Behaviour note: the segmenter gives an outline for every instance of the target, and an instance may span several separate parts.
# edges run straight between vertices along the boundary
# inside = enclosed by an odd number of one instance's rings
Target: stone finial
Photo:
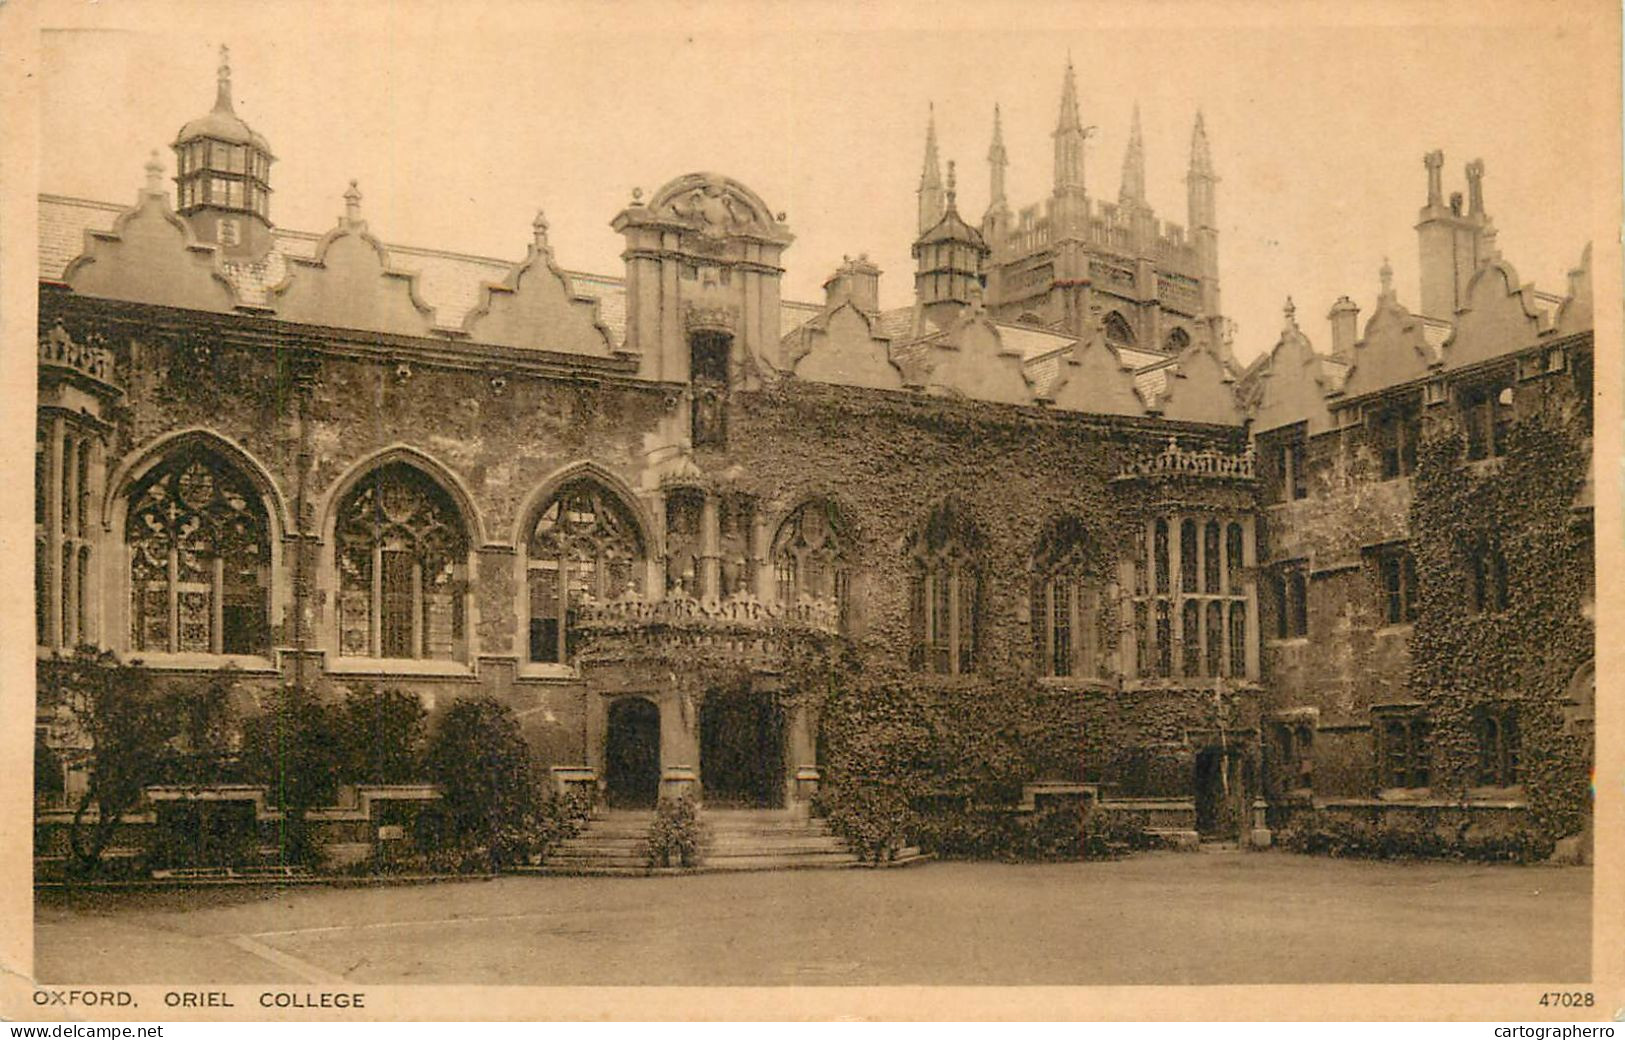
[[[632,206],[642,206],[643,191],[642,187],[633,187],[631,191]]]
[[[157,150],[153,149],[144,167],[146,176],[145,189],[149,195],[160,195],[164,194],[161,182],[163,167]]]
[[[539,209],[532,223],[534,244],[538,252],[549,252],[547,234],[549,226],[543,211]]]
[[[948,208],[953,208],[955,204],[956,192],[956,165],[954,160],[948,160],[947,165],[946,192]]]
[[[1394,294],[1393,287],[1393,270],[1389,260],[1385,257],[1379,272],[1380,284],[1380,294],[1382,298],[1387,299],[1392,298]]]
[[[1296,328],[1296,322],[1295,318],[1296,310],[1295,305],[1290,295],[1286,299],[1283,309],[1287,328]]]
[[[1470,216],[1483,217],[1484,213],[1483,181],[1485,166],[1482,159],[1476,158],[1465,165],[1465,173],[1468,184],[1468,212]]]
[[[357,179],[352,179],[343,197],[345,201],[345,222],[352,225],[360,223],[360,203],[362,196],[359,190]]]

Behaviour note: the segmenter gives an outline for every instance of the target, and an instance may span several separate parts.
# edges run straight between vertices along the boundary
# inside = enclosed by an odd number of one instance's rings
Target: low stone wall
[[[259,785],[222,785],[198,788],[150,787],[140,810],[122,816],[102,857],[119,874],[143,876],[168,866],[263,866],[280,862],[286,813],[271,802],[268,789]],[[305,821],[331,868],[373,858],[388,858],[394,851],[411,845],[418,814],[441,798],[434,785],[367,785],[342,789],[339,804],[306,812]],[[36,877],[48,879],[61,874],[72,857],[70,836],[74,815],[72,808],[46,808],[35,811],[34,852]],[[93,810],[85,816],[84,824],[93,825],[97,818]]]

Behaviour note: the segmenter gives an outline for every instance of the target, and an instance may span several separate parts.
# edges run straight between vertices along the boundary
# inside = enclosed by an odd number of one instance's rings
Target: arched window
[[[574,654],[574,621],[586,598],[610,600],[632,590],[642,593],[645,552],[638,525],[620,499],[589,478],[565,483],[541,510],[527,546],[526,564],[529,611],[529,659],[534,662],[567,663]]]
[[[849,594],[849,539],[844,522],[833,502],[827,499],[816,499],[802,504],[781,524],[771,547],[778,602],[790,606],[805,597],[835,603],[843,628],[847,619]]]
[[[404,463],[390,463],[366,476],[346,494],[339,508],[336,530],[339,607],[340,656],[358,657],[459,659],[466,656],[465,613],[468,540],[459,511],[447,492],[418,469]]]
[[[1134,346],[1136,338],[1131,326],[1121,313],[1112,310],[1104,319],[1104,331],[1108,343],[1120,346]]]
[[[951,502],[937,508],[913,540],[914,570],[912,591],[914,644],[911,660],[914,669],[942,674],[962,674],[974,671],[978,659],[981,609],[980,535],[971,521]]]
[[[1164,341],[1164,350],[1171,354],[1177,354],[1183,352],[1190,344],[1191,340],[1189,334],[1182,328],[1176,327],[1169,332]]]
[[[270,543],[267,517],[259,495],[236,467],[201,449],[178,452],[156,466],[132,489],[124,533],[130,554],[131,648],[137,652],[169,653],[262,654],[269,650]]]
[[[1032,597],[1032,628],[1038,673],[1047,677],[1104,677],[1107,663],[1101,628],[1102,579],[1103,563],[1085,526],[1074,517],[1061,517],[1048,524],[1036,548]]]

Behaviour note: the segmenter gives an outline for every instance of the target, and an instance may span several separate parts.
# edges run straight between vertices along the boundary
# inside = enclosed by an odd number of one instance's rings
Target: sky
[[[1585,59],[1614,9],[1592,2],[1471,6],[1145,3],[1132,5],[834,4],[269,3],[63,5],[43,19],[39,66],[39,190],[106,201],[133,202],[153,147],[173,174],[169,145],[180,125],[212,107],[218,45],[230,44],[237,113],[272,143],[272,218],[279,226],[321,233],[335,224],[349,180],[358,180],[370,229],[385,241],[520,260],[538,207],[546,212],[556,258],[564,268],[620,275],[622,241],[608,224],[632,197],[696,169],[732,175],[785,213],[796,240],[785,255],[784,298],[814,300],[843,256],[865,253],[882,268],[882,305],[911,303],[911,243],[928,105],[934,103],[942,158],[958,160],[960,210],[974,221],[986,209],[992,105],[1002,105],[1012,207],[1039,202],[1050,190],[1053,130],[1067,56],[1075,64],[1083,122],[1097,127],[1086,157],[1086,184],[1095,199],[1116,200],[1132,105],[1142,108],[1150,201],[1162,219],[1186,224],[1184,179],[1194,116],[1203,110],[1218,174],[1222,308],[1236,323],[1235,351],[1244,361],[1277,341],[1285,297],[1294,297],[1299,323],[1322,350],[1330,346],[1326,310],[1346,293],[1370,316],[1384,259],[1391,259],[1402,302],[1417,303],[1415,216],[1425,197],[1424,152],[1445,150],[1445,192],[1465,191],[1464,163],[1484,159],[1486,200],[1504,254],[1524,280],[1558,293],[1586,242],[1614,243],[1619,230],[1593,225],[1613,164],[1593,104],[1612,68]]]

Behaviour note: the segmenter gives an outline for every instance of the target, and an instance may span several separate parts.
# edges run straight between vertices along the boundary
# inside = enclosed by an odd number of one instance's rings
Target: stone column
[[[786,807],[803,812],[807,811],[811,799],[818,789],[821,775],[816,756],[817,711],[799,699],[789,710],[786,722],[785,745],[785,761],[788,773]]]
[[[1255,680],[1259,677],[1259,641],[1258,600],[1256,584],[1257,552],[1256,539],[1256,518],[1248,517],[1243,520],[1243,566],[1246,577],[1243,583],[1246,599],[1246,652],[1246,679]]]
[[[769,603],[775,599],[776,589],[775,575],[770,557],[772,548],[767,520],[758,504],[750,534],[750,555],[755,567],[755,587],[753,591],[760,602]]]
[[[698,799],[701,795],[699,765],[699,699],[684,689],[668,689],[659,695],[661,767],[660,795],[662,799],[686,796]]]
[[[652,529],[649,533],[647,552],[645,600],[656,603],[664,598],[666,590],[666,501],[664,491],[658,491],[650,498],[650,506]]]
[[[1168,557],[1170,623],[1169,627],[1170,657],[1170,675],[1175,678],[1183,677],[1184,636],[1183,625],[1183,561],[1182,536],[1183,516],[1173,513],[1168,519]]]
[[[64,522],[63,482],[66,421],[60,414],[51,418],[47,453],[46,496],[46,566],[40,578],[46,585],[47,619],[45,645],[54,648],[63,647],[63,626],[62,565]]]
[[[720,583],[720,553],[719,504],[715,493],[707,491],[704,496],[700,518],[701,574],[696,576],[698,580],[698,597],[702,600],[719,599],[721,594]]]
[[[86,585],[79,591],[87,605],[82,612],[85,623],[84,630],[79,634],[84,641],[101,646],[102,584],[99,578],[102,552],[106,544],[100,520],[100,504],[103,500],[106,477],[105,470],[105,443],[100,436],[89,440],[89,468],[86,497],[84,534],[86,543],[90,548],[90,564],[86,572]]]

